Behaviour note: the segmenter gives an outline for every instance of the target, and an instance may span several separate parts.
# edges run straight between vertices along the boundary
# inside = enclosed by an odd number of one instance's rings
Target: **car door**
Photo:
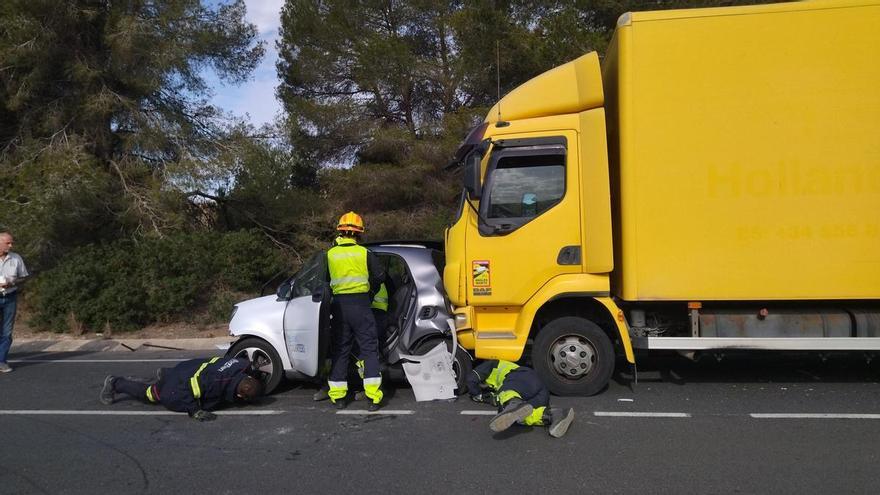
[[[326,266],[323,262],[324,253],[318,253],[306,262],[290,283],[289,300],[285,309],[283,320],[284,337],[286,349],[294,370],[308,376],[317,376],[320,364],[326,354],[329,341],[328,331],[329,317],[329,292],[325,278]]]

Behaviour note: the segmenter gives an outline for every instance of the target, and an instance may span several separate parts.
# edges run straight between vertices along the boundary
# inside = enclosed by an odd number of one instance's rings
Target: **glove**
[[[192,418],[200,422],[211,421],[215,420],[217,417],[217,415],[211,412],[203,410],[199,410],[191,415]]]
[[[475,402],[488,404],[493,406],[497,406],[496,399],[494,394],[488,393],[483,393],[475,395],[471,395],[471,399]]]

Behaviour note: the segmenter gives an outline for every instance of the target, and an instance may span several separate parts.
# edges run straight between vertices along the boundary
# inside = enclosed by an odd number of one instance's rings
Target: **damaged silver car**
[[[318,382],[326,378],[321,376],[330,348],[330,294],[321,259],[324,253],[317,253],[302,266],[298,272],[280,284],[275,294],[237,303],[229,326],[231,336],[239,337],[229,350],[228,355],[247,357],[260,373],[268,393],[274,390],[284,378]],[[444,341],[451,353],[453,346],[448,320],[452,316],[451,306],[445,295],[442,279],[443,253],[428,243],[386,243],[367,245],[385,267],[389,303],[384,341],[379,343],[383,377],[394,380],[403,380],[402,355],[423,355]],[[453,365],[459,391],[465,390],[464,379],[472,368],[472,357],[459,346],[455,346]]]

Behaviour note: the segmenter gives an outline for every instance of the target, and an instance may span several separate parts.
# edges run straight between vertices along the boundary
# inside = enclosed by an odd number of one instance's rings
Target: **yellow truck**
[[[443,282],[454,308],[459,341],[479,358],[517,360],[528,358],[554,394],[596,394],[609,382],[617,358],[635,363],[633,348],[689,351],[735,349],[880,351],[880,3],[876,0],[817,0],[756,6],[629,13],[622,16],[602,64],[594,52],[538,76],[504,96],[464,141],[455,158],[463,167],[464,189],[455,222],[445,232],[446,258]]]

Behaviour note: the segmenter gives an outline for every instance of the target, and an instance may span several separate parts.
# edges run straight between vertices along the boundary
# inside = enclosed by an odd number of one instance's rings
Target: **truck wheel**
[[[471,372],[473,368],[473,362],[470,355],[460,346],[458,346],[453,360],[453,370],[456,379],[457,395],[461,395],[467,392],[466,378]],[[417,348],[413,354],[416,355],[422,355],[432,350],[442,340],[434,339],[422,343]],[[447,346],[447,350],[451,352],[452,346],[452,341],[443,339]]]
[[[556,395],[595,395],[607,385],[613,372],[615,359],[613,347],[609,338],[595,323],[580,317],[562,317],[552,321],[540,330],[534,342],[532,353],[532,362],[536,371],[550,391]]]
[[[283,377],[284,372],[280,357],[274,347],[265,341],[255,337],[249,337],[241,340],[234,344],[227,353],[227,356],[245,358],[251,361],[253,369],[256,371],[255,377],[260,379],[264,386],[264,392],[267,396],[279,385]]]

